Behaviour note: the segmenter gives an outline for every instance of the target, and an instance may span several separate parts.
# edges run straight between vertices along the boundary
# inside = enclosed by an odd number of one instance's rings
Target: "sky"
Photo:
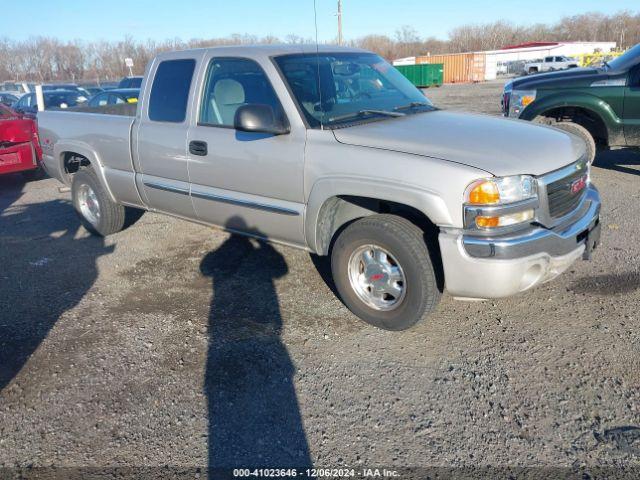
[[[30,0],[28,21],[13,21],[0,23],[0,37],[19,40],[34,36],[50,36],[65,40],[119,40],[128,34],[136,40],[178,38],[182,39],[223,37],[236,33],[247,33],[259,36],[273,35],[284,39],[289,33],[308,39],[315,37],[313,0],[111,0],[104,2],[81,2],[77,0]],[[421,37],[434,36],[444,40],[452,28],[465,24],[507,20],[517,24],[552,23],[563,16],[596,11],[608,14],[624,10],[639,11],[639,0],[613,0],[605,2],[601,0],[490,0],[482,1],[458,0],[343,0],[343,28],[345,39],[351,39],[373,33],[393,36],[396,29],[404,25],[413,26]],[[318,38],[326,41],[336,37],[336,0],[317,0]]]

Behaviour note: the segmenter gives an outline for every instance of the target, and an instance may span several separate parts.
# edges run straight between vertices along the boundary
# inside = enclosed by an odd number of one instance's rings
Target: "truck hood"
[[[510,82],[513,88],[523,90],[531,89],[558,88],[574,88],[587,87],[595,81],[601,80],[609,78],[609,74],[602,69],[590,68],[572,68],[570,69],[531,75],[515,79]]]
[[[585,153],[585,146],[579,138],[555,129],[518,120],[497,118],[484,115],[459,113],[438,110],[430,112],[410,115],[334,130],[335,138],[341,143],[431,157],[475,167],[497,176],[524,174],[540,175],[555,170],[575,161]]]

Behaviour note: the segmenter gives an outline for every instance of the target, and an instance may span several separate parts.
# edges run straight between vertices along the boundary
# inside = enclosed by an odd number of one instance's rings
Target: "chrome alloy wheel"
[[[100,204],[94,191],[88,184],[82,184],[78,191],[78,203],[81,213],[85,219],[96,227],[100,219]]]
[[[389,311],[399,306],[405,296],[406,290],[406,279],[402,268],[395,258],[385,249],[376,245],[369,244],[360,247],[351,254],[348,264],[348,276],[352,288],[360,299],[371,308],[381,311]]]

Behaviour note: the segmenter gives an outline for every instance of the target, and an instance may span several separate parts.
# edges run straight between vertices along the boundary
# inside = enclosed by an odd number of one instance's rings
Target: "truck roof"
[[[269,57],[281,55],[292,54],[319,53],[343,52],[366,53],[372,53],[365,50],[357,48],[329,45],[300,44],[267,44],[263,45],[252,45],[220,46],[192,49],[170,52],[159,53],[156,58],[159,60],[174,58],[178,56],[184,58],[186,55],[191,54],[198,56],[208,53],[217,54],[223,56]]]

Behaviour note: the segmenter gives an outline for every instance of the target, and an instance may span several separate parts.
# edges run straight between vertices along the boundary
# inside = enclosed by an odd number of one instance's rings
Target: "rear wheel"
[[[414,325],[437,306],[441,294],[422,230],[404,218],[393,215],[384,214],[370,216],[354,222],[338,236],[332,250],[331,259],[333,279],[341,299],[352,312],[369,324],[387,330],[404,330]]]
[[[126,211],[124,206],[115,203],[111,200],[99,181],[94,171],[88,168],[79,171],[74,175],[72,185],[72,197],[74,207],[86,229],[95,235],[104,236],[121,231],[125,227]]]

